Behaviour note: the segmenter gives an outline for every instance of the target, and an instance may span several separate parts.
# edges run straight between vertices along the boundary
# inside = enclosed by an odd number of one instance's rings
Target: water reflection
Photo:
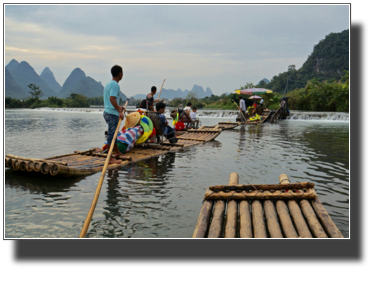
[[[176,156],[174,152],[162,156],[151,158],[145,161],[138,162],[130,166],[126,166],[118,170],[112,170],[107,172],[107,180],[106,195],[104,202],[103,213],[104,217],[100,220],[93,222],[91,228],[87,234],[87,237],[134,237],[139,230],[154,227],[149,225],[148,220],[158,219],[155,214],[164,211],[171,203],[171,188],[169,187],[170,179],[169,172],[173,171]]]

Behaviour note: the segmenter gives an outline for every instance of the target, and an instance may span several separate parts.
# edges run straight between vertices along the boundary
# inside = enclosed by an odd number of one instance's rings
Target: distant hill
[[[8,64],[6,67],[10,73],[11,72],[12,72],[18,67],[19,63],[19,62],[14,59],[12,59]]]
[[[293,64],[288,67],[288,71],[273,77],[273,79],[264,87],[283,94],[286,86],[287,79],[288,77],[288,90],[290,91],[297,88],[304,88],[309,80],[315,78],[320,81],[329,80],[339,80],[343,75],[344,70],[349,71],[349,31],[348,29],[338,33],[331,33],[314,46],[313,51],[301,68],[297,70]]]
[[[86,74],[79,68],[75,68],[68,77],[64,83],[60,91],[57,96],[60,98],[65,98],[69,96],[72,92],[71,91],[82,79],[86,78]]]
[[[186,90],[182,91],[179,87],[177,90],[162,88],[161,98],[168,99],[180,98],[184,98],[188,95],[190,91]],[[191,90],[192,92],[196,92],[198,98],[203,98],[207,96],[211,96],[212,94],[212,90],[208,87],[205,92],[204,89],[200,86],[195,84]],[[138,99],[144,99],[146,96],[146,94],[137,94],[133,96],[133,98]],[[159,93],[159,91],[157,91],[156,96],[155,94],[154,98],[158,97]]]
[[[14,80],[12,76],[7,67],[5,69],[5,97],[9,97],[17,99],[23,99],[28,97],[29,95],[24,92],[17,84]]]
[[[35,71],[26,61],[23,61],[17,65],[17,61],[13,60],[7,65],[7,69],[9,67],[11,70],[8,69],[17,85],[26,93],[24,94],[29,94],[30,89],[26,86],[32,83],[39,87],[42,91],[45,98],[46,97],[56,95],[56,92],[51,88],[46,83]],[[6,81],[6,85],[8,84]]]
[[[103,96],[103,92],[104,88],[101,82],[96,82],[93,78],[89,77],[86,77],[81,79],[75,87],[70,90],[68,96],[72,93],[82,94],[89,98],[98,97],[99,97]],[[120,91],[120,95],[123,100],[127,99],[126,98],[126,96],[121,92]]]
[[[61,90],[62,87],[61,86],[56,80],[51,70],[50,70],[47,66],[42,72],[40,76],[47,84],[50,87],[57,93]]]

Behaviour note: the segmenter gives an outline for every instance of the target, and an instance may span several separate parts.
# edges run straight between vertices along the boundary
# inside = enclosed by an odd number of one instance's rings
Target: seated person
[[[144,132],[143,128],[139,125],[135,125],[135,126],[126,129],[124,128],[120,131],[118,132],[117,139],[117,146],[120,152],[123,154],[130,151],[134,146],[137,140]],[[119,164],[123,161],[118,160],[114,160],[114,158],[111,158],[110,161],[111,164]],[[103,145],[102,150],[107,150],[108,146],[107,141],[104,146]]]
[[[189,117],[192,110],[191,106],[192,106],[191,102],[188,102],[186,108],[185,106],[184,110]]]
[[[156,105],[157,115],[159,116],[161,127],[161,131],[162,129],[165,136],[169,139],[170,143],[176,143],[177,141],[176,136],[175,138],[175,133],[174,129],[170,126],[169,127],[168,122],[164,114],[166,106],[167,105],[162,102],[158,102]]]
[[[199,122],[199,119],[196,117],[197,107],[193,107],[192,110],[192,112],[190,114],[191,119],[193,124],[191,125],[195,125],[197,126]]]

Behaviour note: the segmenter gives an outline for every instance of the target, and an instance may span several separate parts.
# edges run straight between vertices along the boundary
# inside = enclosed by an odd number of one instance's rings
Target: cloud
[[[189,89],[195,84],[208,86],[217,94],[237,88],[246,82],[256,82],[265,77],[270,79],[275,75],[286,70],[290,63],[300,67],[313,50],[313,46],[331,32],[340,32],[349,28],[349,5],[344,5],[5,5],[5,59],[7,64],[13,57],[19,61],[26,60],[37,70],[41,71],[47,66],[53,71],[58,81],[62,84],[74,68],[79,67],[89,76],[104,83],[110,79],[109,68],[115,64],[123,65],[129,78],[120,83],[121,88],[128,89],[130,95],[138,93],[147,82],[159,81],[168,75],[165,88],[175,88]]]

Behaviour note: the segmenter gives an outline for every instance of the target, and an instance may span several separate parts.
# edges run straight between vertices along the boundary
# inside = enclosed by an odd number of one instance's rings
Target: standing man
[[[159,98],[158,100],[154,100],[154,95],[156,94],[157,90],[158,89],[154,86],[151,87],[151,91],[148,95],[147,93],[146,99],[147,103],[148,104],[147,109],[154,111],[153,104],[155,102],[159,102]]]
[[[239,96],[239,109],[241,113],[241,122],[245,122],[245,117],[246,107],[244,99],[243,100],[241,96]]]
[[[120,99],[120,87],[118,83],[123,77],[123,72],[122,67],[116,65],[111,68],[112,80],[105,86],[103,94],[104,100],[104,106],[105,108],[103,114],[105,120],[108,125],[108,129],[107,144],[109,150],[114,136],[118,136],[115,134],[119,119],[119,116],[123,121],[124,117],[123,111],[125,111],[125,108],[119,105]],[[115,158],[111,157],[109,163],[114,164],[120,164],[121,161],[114,159],[117,157],[122,154],[119,150],[117,146],[117,137],[116,139],[114,147],[115,154],[114,156]]]

